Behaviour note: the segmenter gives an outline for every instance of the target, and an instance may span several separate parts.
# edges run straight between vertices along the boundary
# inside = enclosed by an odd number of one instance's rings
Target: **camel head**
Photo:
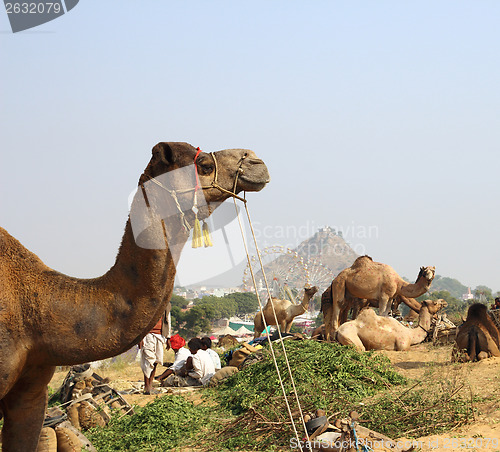
[[[236,194],[245,191],[258,192],[271,180],[266,165],[251,150],[237,149],[223,150],[211,153],[205,153],[189,144],[181,142],[161,142],[153,147],[151,159],[139,181],[139,192],[146,192],[148,205],[156,206],[156,211],[162,218],[175,217],[191,227],[194,223],[194,206],[199,220],[208,217],[218,205],[230,197],[232,193]]]
[[[435,314],[442,309],[447,306],[447,302],[443,299],[433,300],[427,299],[422,302],[422,306],[426,306],[427,307],[430,314],[433,315]]]
[[[141,177],[140,183],[174,170],[193,165],[192,179],[185,177],[189,172],[179,172],[176,181],[178,190],[195,188],[197,184],[194,170],[197,171],[199,181],[198,185],[204,189],[207,202],[221,202],[228,198],[228,194],[212,187],[214,180],[222,189],[232,192],[238,193],[242,191],[261,191],[270,180],[270,177],[266,166],[263,161],[258,158],[253,151],[242,149],[235,149],[223,150],[208,154],[199,150],[188,143],[178,142],[162,142],[154,146],[152,152],[152,157],[146,169]],[[182,176],[186,180],[179,180]]]
[[[312,299],[317,292],[318,291],[318,287],[315,286],[311,287],[306,286],[304,289],[305,291],[305,295],[309,300]]]
[[[421,267],[417,278],[417,282],[420,278],[425,278],[425,279],[429,285],[433,280],[435,276],[435,267],[433,266],[429,266],[425,267]]]

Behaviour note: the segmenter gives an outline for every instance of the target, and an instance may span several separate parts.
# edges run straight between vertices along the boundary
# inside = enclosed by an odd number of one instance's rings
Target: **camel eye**
[[[210,162],[201,162],[198,164],[198,168],[199,174],[203,175],[207,175],[211,174],[214,170],[214,164]]]

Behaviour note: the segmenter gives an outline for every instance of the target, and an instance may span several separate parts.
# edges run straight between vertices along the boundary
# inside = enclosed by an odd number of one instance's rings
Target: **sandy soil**
[[[468,425],[442,435],[418,438],[420,450],[449,451],[480,450],[491,450],[500,451],[500,358],[492,358],[476,363],[463,363],[459,364],[450,362],[451,352],[451,346],[444,346],[434,347],[428,343],[413,346],[409,352],[383,352],[391,361],[400,373],[410,378],[429,378],[429,384],[437,384],[437,380],[441,378],[461,378],[475,395],[487,396],[492,400],[476,405],[479,412],[474,423]]]
[[[423,451],[444,451],[485,450],[500,451],[500,358],[491,358],[478,363],[453,364],[450,362],[451,346],[443,346],[435,347],[428,343],[415,346],[408,352],[379,352],[388,356],[391,361],[400,373],[410,378],[428,378],[431,385],[436,385],[440,379],[460,378],[470,389],[474,395],[488,396],[490,401],[476,405],[479,411],[474,422],[468,425],[438,436],[423,437],[418,439],[418,447]],[[110,378],[113,386],[118,390],[124,390],[140,386],[143,380],[142,372],[138,364],[134,363],[120,366],[116,364],[98,370],[99,375]],[[124,396],[131,405],[143,406],[157,397],[165,396],[165,394],[147,396],[142,394],[132,394]],[[60,370],[54,376],[50,385],[54,390],[58,388],[68,371]],[[200,399],[195,392],[184,394],[196,403]],[[172,359],[167,352],[165,361]],[[164,369],[160,366],[160,372]]]

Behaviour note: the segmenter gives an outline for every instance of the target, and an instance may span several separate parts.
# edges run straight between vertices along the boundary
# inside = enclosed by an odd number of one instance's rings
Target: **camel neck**
[[[304,295],[303,299],[299,306],[302,310],[302,312],[298,315],[304,314],[308,309],[310,301],[310,298],[307,297],[307,295]]]
[[[64,348],[58,340],[54,345],[49,339],[45,344],[46,354],[57,356],[59,364],[72,364],[99,360],[120,354],[139,342],[154,326],[166,308],[173,290],[176,269],[175,264],[187,237],[181,236],[173,247],[161,249],[147,249],[138,245],[129,220],[126,225],[125,231],[115,264],[104,276],[90,280],[76,280],[64,281],[65,298],[75,300],[71,305],[71,310],[58,313],[60,318],[67,318],[67,335],[72,338]],[[50,316],[62,308],[56,304],[52,304]],[[75,347],[80,342],[81,346]]]
[[[121,245],[114,265],[104,277],[109,289],[115,292],[121,293],[125,296],[131,296],[141,294],[142,296],[159,297],[164,294],[169,279],[173,279],[175,275],[175,265],[182,246],[170,249],[162,243],[163,248],[146,248],[139,245],[133,234],[130,219],[126,225]]]
[[[431,320],[431,314],[426,306],[422,306],[421,310],[419,314],[419,320],[418,327],[411,330],[413,336],[411,341],[411,345],[417,344],[423,342],[427,336],[430,328]]]
[[[169,222],[164,221],[159,213],[144,201],[143,190],[138,189],[132,203],[130,213],[115,264],[108,273],[107,281],[113,285],[112,290],[133,298],[144,297],[163,299],[173,283],[175,275],[175,268],[189,233],[182,227],[179,216],[172,215]]]
[[[429,330],[431,325],[431,315],[427,306],[424,305],[424,307],[423,305],[419,314],[419,321],[418,326],[422,328],[427,334]]]
[[[431,284],[423,277],[419,277],[416,282],[412,284],[405,281],[401,279],[399,293],[405,297],[410,298],[417,298],[422,295],[427,291]]]

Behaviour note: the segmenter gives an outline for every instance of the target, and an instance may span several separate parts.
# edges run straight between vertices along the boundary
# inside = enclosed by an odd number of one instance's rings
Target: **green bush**
[[[361,399],[389,386],[404,384],[406,379],[393,370],[389,360],[385,357],[371,352],[361,353],[350,347],[344,347],[335,343],[330,344],[313,341],[299,341],[285,340],[288,358],[299,397],[305,405],[317,408],[332,409],[340,407],[342,403],[335,407],[335,400],[347,398],[351,400]],[[276,371],[267,347],[260,352],[266,356],[262,361],[247,367],[219,387],[218,398],[222,404],[238,414],[251,407],[257,408],[271,397],[283,398]],[[287,394],[291,393],[292,387],[281,346],[274,345],[278,364]]]
[[[117,451],[128,451],[132,452],[145,451],[158,452],[171,450],[181,445],[185,445],[187,441],[195,436],[198,432],[199,426],[205,424],[208,414],[208,410],[202,406],[196,406],[181,396],[164,396],[155,400],[142,408],[138,408],[136,413],[132,416],[121,416],[115,415],[107,426],[102,428],[95,428],[88,431],[87,435],[96,449],[100,452]]]

